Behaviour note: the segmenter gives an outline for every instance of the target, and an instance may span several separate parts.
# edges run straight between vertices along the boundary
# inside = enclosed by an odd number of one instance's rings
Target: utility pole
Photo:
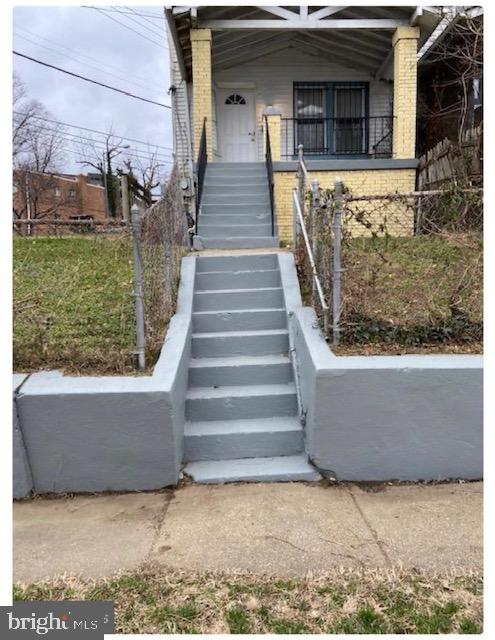
[[[110,215],[109,206],[107,178],[105,159],[105,153],[103,153],[102,158],[101,170],[103,182],[105,199],[105,212],[107,219]]]
[[[31,210],[30,188],[29,179],[29,172],[27,169],[25,176],[25,192],[26,212],[26,216],[28,221],[30,221],[32,217]],[[27,224],[27,235],[31,235],[32,228],[31,224]]]

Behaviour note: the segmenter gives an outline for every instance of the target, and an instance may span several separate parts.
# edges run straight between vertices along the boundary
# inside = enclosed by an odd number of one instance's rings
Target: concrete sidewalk
[[[119,495],[35,500],[16,503],[14,507],[14,580],[20,582],[29,582],[64,573],[92,578],[109,575],[119,570],[132,570],[147,562],[188,570],[248,570],[290,576],[342,566],[384,567],[397,565],[429,571],[480,569],[482,565],[482,483],[403,486],[389,486],[370,492],[353,485],[274,484],[190,485],[175,491]]]

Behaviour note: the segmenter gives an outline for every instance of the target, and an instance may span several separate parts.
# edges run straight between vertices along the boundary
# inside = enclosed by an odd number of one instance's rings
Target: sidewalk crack
[[[390,568],[394,565],[391,561],[385,548],[385,544],[380,539],[376,531],[367,518],[359,504],[357,499],[350,488],[347,488],[347,490],[350,495],[353,502],[363,521],[370,532],[378,548],[386,563]]]

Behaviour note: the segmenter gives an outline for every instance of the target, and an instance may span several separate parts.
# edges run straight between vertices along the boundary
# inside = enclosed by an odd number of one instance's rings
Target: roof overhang
[[[418,26],[420,30],[419,48],[423,46],[443,18],[441,10],[433,7],[401,6],[394,7],[338,6],[327,7],[317,6],[270,6],[200,6],[196,7],[166,7],[167,21],[183,77],[190,80],[192,73],[192,62],[190,32],[191,28],[207,28],[212,30],[212,67],[217,70],[233,67],[286,48],[294,48],[311,55],[364,71],[376,77],[384,77],[391,64],[392,56],[392,36],[396,28],[402,26]]]

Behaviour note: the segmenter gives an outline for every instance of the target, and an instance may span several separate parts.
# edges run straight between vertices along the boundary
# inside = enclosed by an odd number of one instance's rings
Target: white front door
[[[220,162],[252,162],[257,160],[256,129],[254,91],[228,89],[217,92],[217,130],[219,142]]]

